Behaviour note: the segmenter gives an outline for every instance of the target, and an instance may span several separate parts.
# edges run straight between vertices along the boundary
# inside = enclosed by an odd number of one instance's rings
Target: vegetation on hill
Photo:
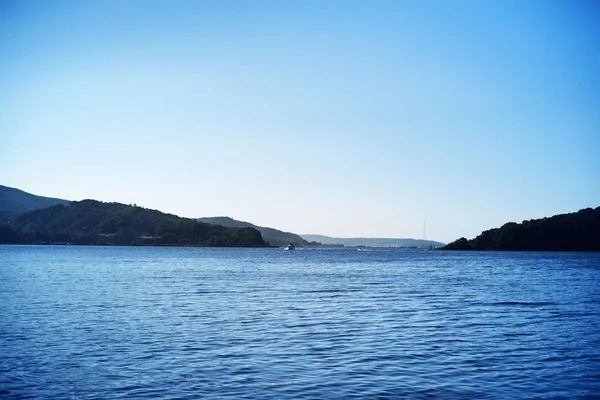
[[[59,204],[68,205],[69,201],[61,199],[39,196],[28,193],[18,189],[0,185],[0,222],[22,213],[37,209],[44,208]]]
[[[71,202],[68,206],[58,205],[28,212],[19,216],[9,224],[0,228],[0,243],[62,243],[85,244],[126,245],[185,245],[234,247],[267,246],[261,236],[260,232],[252,228],[230,228],[198,222],[194,220],[140,207],[115,203],[105,203],[93,200],[85,200],[77,202]]]
[[[211,224],[234,228],[249,227],[256,229],[261,232],[263,239],[271,245],[274,246],[283,247],[291,243],[297,246],[305,246],[311,244],[298,235],[293,233],[285,232],[272,228],[257,226],[248,222],[240,221],[227,217],[206,217],[204,218],[199,218],[198,221]]]
[[[461,238],[447,245],[442,249],[449,250],[521,250],[544,251],[600,251],[600,207],[595,209],[589,208],[583,209],[575,213],[557,215],[547,218],[525,221],[519,224],[513,222],[505,224],[501,227],[485,231],[475,238],[470,240]]]

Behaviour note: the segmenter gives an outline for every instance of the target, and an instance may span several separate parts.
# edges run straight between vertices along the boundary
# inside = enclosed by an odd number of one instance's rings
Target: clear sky
[[[47,196],[78,200],[86,198],[136,204],[187,217],[226,216],[297,233],[315,233],[333,236],[422,237],[425,219],[428,239],[449,241],[508,223],[600,206],[600,2],[539,0],[521,1],[322,1],[201,1],[103,0],[59,1],[0,0],[0,184]]]

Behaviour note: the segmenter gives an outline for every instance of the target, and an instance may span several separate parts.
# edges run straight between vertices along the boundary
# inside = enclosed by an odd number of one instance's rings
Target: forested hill
[[[37,209],[44,208],[59,204],[67,205],[69,201],[61,199],[38,196],[18,189],[0,185],[0,213],[8,215],[14,215]]]
[[[583,209],[575,213],[557,215],[547,218],[525,221],[521,223],[508,223],[499,228],[485,231],[475,238],[470,240],[462,238],[448,244],[442,249],[451,250],[521,250],[544,251],[600,251],[600,207],[595,209],[589,208]]]
[[[250,228],[230,228],[202,223],[193,220],[140,207],[115,203],[105,203],[93,200],[85,200],[71,203],[67,206],[59,205],[32,211],[21,215],[8,225],[0,226],[0,243],[58,243],[124,245],[191,245],[204,246],[255,247],[267,245],[258,230]]]
[[[251,223],[237,220],[227,217],[206,217],[197,219],[201,222],[229,227],[250,227],[256,229],[261,232],[263,239],[271,245],[282,247],[291,243],[297,246],[302,246],[309,245],[309,242],[305,240],[297,234],[281,231],[273,228],[257,226]]]

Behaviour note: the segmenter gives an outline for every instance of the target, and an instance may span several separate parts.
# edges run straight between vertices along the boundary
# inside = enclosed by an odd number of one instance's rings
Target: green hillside
[[[524,221],[520,223],[507,223],[501,227],[485,231],[475,238],[470,240],[461,238],[447,245],[442,249],[449,250],[521,250],[544,251],[600,251],[600,207],[595,209],[589,208],[583,209],[575,213],[557,215],[547,218]]]
[[[267,246],[259,231],[252,228],[230,228],[202,223],[193,220],[140,207],[114,203],[105,203],[93,200],[84,200],[77,202],[71,202],[68,206],[58,205],[28,212],[19,216],[11,223],[0,230],[0,242],[19,243],[62,243],[85,244],[127,245],[180,245],[246,247]]]
[[[271,245],[281,247],[285,246],[290,243],[291,243],[297,246],[304,246],[309,245],[309,242],[305,240],[297,234],[286,232],[271,228],[258,226],[248,222],[240,221],[227,217],[207,217],[203,218],[199,218],[198,221],[211,224],[234,228],[250,227],[256,229],[261,232],[263,239]]]

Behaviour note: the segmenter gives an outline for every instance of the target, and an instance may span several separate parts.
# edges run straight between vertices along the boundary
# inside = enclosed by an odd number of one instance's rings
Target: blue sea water
[[[0,398],[78,399],[137,398],[194,399],[201,398],[260,399],[437,398],[520,399],[600,399],[600,253],[460,252],[393,250],[358,251],[349,249],[313,250],[54,246],[0,246]]]

